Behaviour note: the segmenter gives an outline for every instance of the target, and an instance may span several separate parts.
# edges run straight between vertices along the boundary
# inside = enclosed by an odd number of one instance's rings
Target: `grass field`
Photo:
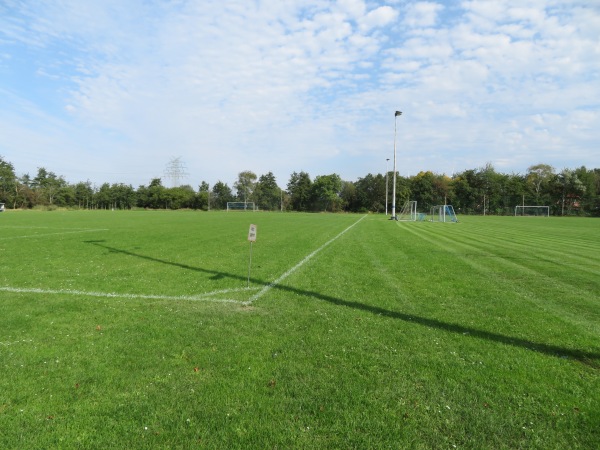
[[[458,224],[392,222],[381,216],[254,213],[151,212],[11,212],[0,213],[0,448],[484,448],[588,449],[600,448],[600,221],[592,219],[497,217],[462,217]],[[253,245],[251,280],[248,288],[249,223],[258,224],[258,241]]]

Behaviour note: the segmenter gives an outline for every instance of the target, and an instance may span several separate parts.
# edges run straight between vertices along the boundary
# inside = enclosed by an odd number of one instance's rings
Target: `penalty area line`
[[[65,295],[82,296],[102,298],[113,298],[134,299],[153,300],[196,301],[222,303],[246,304],[248,302],[229,299],[225,299],[213,298],[214,295],[226,294],[234,292],[258,290],[256,288],[242,288],[226,289],[214,291],[192,296],[171,296],[163,295],[141,294],[111,293],[73,290],[59,290],[32,288],[24,288],[0,287],[0,292],[23,293],[28,293],[48,295]]]
[[[365,215],[331,239],[308,255],[297,264],[291,268],[274,281],[264,287],[257,293],[250,298],[245,304],[247,305],[251,304],[265,294],[271,289],[279,284],[321,251],[332,243],[368,216]]]

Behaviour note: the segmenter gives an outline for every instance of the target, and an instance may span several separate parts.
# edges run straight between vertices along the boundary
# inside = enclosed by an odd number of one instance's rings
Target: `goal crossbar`
[[[397,220],[402,221],[416,221],[418,217],[417,210],[417,201],[407,201],[404,205],[399,215],[398,214]]]
[[[255,203],[253,202],[227,202],[227,211],[256,211]]]
[[[458,222],[458,219],[452,205],[436,205],[431,208],[431,222]]]
[[[515,208],[515,216],[542,216],[549,217],[549,206],[543,205],[517,205]]]

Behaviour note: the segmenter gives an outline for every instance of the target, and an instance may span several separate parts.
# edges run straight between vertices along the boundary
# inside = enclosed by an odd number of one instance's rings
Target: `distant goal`
[[[431,212],[431,222],[458,222],[458,219],[456,215],[452,205],[437,205],[432,207]]]
[[[549,206],[533,206],[517,205],[515,208],[515,216],[534,216],[549,217]]]
[[[404,205],[400,213],[397,217],[397,220],[402,221],[415,221],[418,219],[417,206],[417,201],[407,201]]]
[[[255,204],[254,202],[227,202],[227,211],[256,211]]]

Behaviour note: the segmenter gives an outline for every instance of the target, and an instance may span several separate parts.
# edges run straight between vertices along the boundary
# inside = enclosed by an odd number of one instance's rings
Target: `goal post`
[[[535,205],[531,206],[521,205],[517,205],[515,208],[515,216],[534,216],[549,217],[549,206]]]
[[[431,217],[432,215],[431,222],[458,222],[458,219],[456,215],[452,205],[437,205],[432,207],[431,212]]]
[[[417,201],[406,201],[400,213],[397,217],[397,221],[416,221],[418,217],[417,210]]]
[[[227,202],[227,211],[256,211],[255,203],[253,202]]]

